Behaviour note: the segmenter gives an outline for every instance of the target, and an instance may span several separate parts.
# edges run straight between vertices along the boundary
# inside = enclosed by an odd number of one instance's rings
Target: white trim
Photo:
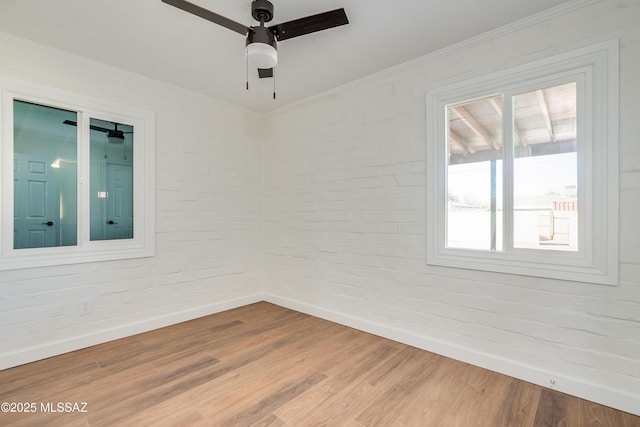
[[[477,351],[472,348],[461,346],[430,337],[426,335],[413,333],[324,308],[298,301],[266,293],[265,300],[275,304],[376,335],[438,354],[545,387],[635,414],[640,416],[640,394],[614,388],[607,387],[527,364],[493,354]]]
[[[0,354],[0,370],[6,369],[35,361],[138,334],[247,305],[264,301],[389,339],[519,379],[628,412],[640,416],[640,394],[596,384],[516,361],[433,338],[427,335],[414,333],[314,305],[268,293],[256,293],[251,295],[192,308],[96,331],[91,333],[6,353]]]
[[[530,27],[602,1],[603,0],[572,0],[555,7],[486,32],[419,57],[383,70],[349,82],[326,91],[303,99],[270,111],[263,114],[270,116],[297,109],[306,104],[333,96],[352,89],[357,88],[378,80],[394,76],[396,73],[422,65],[463,50],[477,46],[483,43],[494,41],[496,38],[506,36]]]
[[[154,86],[161,86],[165,88],[176,89],[189,93],[189,96],[199,99],[206,99],[207,102],[212,102],[225,109],[242,113],[247,113],[257,117],[265,115],[263,113],[226,101],[216,98],[212,95],[207,95],[202,92],[187,88],[174,83],[170,83],[140,74],[91,58],[77,54],[21,37],[11,33],[0,31],[0,39],[29,48],[37,49],[64,59],[85,61],[87,64],[105,67],[115,73],[125,77],[128,80],[132,80],[144,82]]]
[[[110,328],[107,328],[90,333],[27,348],[12,352],[0,354],[0,370],[9,368],[99,344],[168,326],[209,315],[259,302],[264,299],[261,293],[210,304],[202,305],[197,307],[136,321]]]
[[[136,129],[136,143],[134,147],[134,238],[106,241],[91,241],[89,235],[89,184],[88,168],[89,150],[84,147],[78,148],[78,215],[77,246],[13,250],[13,238],[3,238],[0,247],[0,271],[13,269],[145,257],[155,255],[155,118],[152,112],[33,83],[0,76],[1,112],[0,122],[4,124],[0,138],[0,159],[4,173],[0,178],[3,196],[0,211],[0,232],[4,236],[12,236],[13,229],[13,179],[7,179],[12,170],[13,150],[12,144],[13,114],[13,98],[78,112],[78,142],[88,139],[89,132],[88,125],[89,116],[119,122],[131,123]]]
[[[609,41],[487,75],[451,84],[435,89],[427,94],[427,149],[428,173],[427,264],[508,273],[611,285],[617,285],[618,275],[617,255],[618,247],[618,115],[618,39]],[[572,76],[582,88],[582,74],[587,85],[585,93],[590,98],[579,100],[578,106],[585,114],[578,119],[589,124],[578,143],[578,155],[583,158],[579,169],[584,178],[579,186],[581,209],[581,250],[575,253],[550,251],[515,249],[505,242],[503,251],[485,251],[451,248],[445,246],[446,190],[446,148],[442,141],[446,141],[445,110],[447,105],[500,93],[508,94],[525,86],[551,84]],[[508,239],[510,232],[505,225],[504,237]],[[507,203],[511,200],[508,191],[504,196]],[[597,180],[589,181],[591,176],[598,176]],[[511,218],[505,212],[505,222]],[[510,163],[505,162],[505,171]]]
[[[160,84],[166,87],[178,88],[190,92],[192,96],[205,97],[210,101],[212,100],[224,108],[252,114],[256,116],[270,116],[293,110],[314,101],[327,98],[345,91],[350,90],[393,75],[398,72],[433,61],[461,50],[479,45],[491,41],[497,37],[502,37],[538,24],[564,15],[600,2],[603,0],[571,0],[557,6],[517,21],[512,22],[481,34],[386,69],[357,79],[315,95],[300,100],[266,112],[262,112],[246,107],[242,107],[228,101],[224,101],[181,86],[148,77],[93,59],[82,56],[5,32],[0,31],[0,38],[29,47],[37,48],[58,56],[83,60],[93,64],[99,64],[125,76],[150,82],[156,85]]]

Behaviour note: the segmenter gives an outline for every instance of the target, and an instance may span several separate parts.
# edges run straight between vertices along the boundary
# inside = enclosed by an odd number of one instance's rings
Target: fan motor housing
[[[273,18],[273,12],[274,10],[273,5],[270,1],[266,0],[254,0],[252,3],[252,15],[254,19],[260,22],[270,22]]]
[[[267,28],[263,26],[258,27],[251,27],[252,32],[251,30],[248,34],[246,40],[246,45],[254,43],[264,43],[269,45],[276,49],[277,49],[277,43],[275,38],[272,32]]]

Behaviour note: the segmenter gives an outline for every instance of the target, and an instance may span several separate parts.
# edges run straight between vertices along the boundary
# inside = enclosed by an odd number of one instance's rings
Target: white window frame
[[[149,257],[155,255],[155,130],[154,113],[147,111],[28,82],[0,77],[0,128],[0,189],[2,196],[0,202],[0,271],[26,268],[134,258]],[[13,249],[13,212],[14,207],[13,170],[13,100],[19,100],[78,112],[77,137],[78,142],[77,195],[78,204],[77,221],[77,245],[56,247],[20,249]],[[133,220],[134,238],[128,239],[90,241],[89,127],[89,118],[94,118],[133,125],[135,130],[135,143],[133,147]]]
[[[427,96],[427,159],[428,163],[427,220],[427,264],[434,265],[611,285],[616,285],[618,278],[618,45],[617,39],[477,78],[448,85],[431,91]],[[511,95],[563,83],[568,81],[577,81],[578,101],[578,129],[579,247],[577,252],[550,251],[513,248],[511,215],[505,210],[512,208],[512,181],[507,157],[512,155]],[[483,98],[497,93],[504,94],[503,144],[503,190],[505,207],[502,251],[476,250],[446,247],[447,213],[447,146],[448,124],[446,111],[447,105]]]

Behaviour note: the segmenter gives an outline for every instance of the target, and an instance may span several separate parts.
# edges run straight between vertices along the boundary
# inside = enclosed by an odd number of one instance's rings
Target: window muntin
[[[110,103],[42,86],[10,79],[0,79],[0,90],[2,94],[0,132],[1,163],[0,172],[2,201],[0,212],[0,270],[152,256],[154,252],[154,127],[152,113],[119,104]],[[62,132],[69,136],[64,144],[48,144],[45,149],[33,149],[44,160],[38,170],[59,178],[62,170],[66,176],[60,192],[50,191],[60,227],[52,220],[59,244],[52,246],[34,238],[35,244],[17,245],[14,217],[20,206],[23,190],[14,185],[14,171],[25,147],[36,143],[21,142],[27,123],[25,114],[17,110],[26,106],[48,114],[50,122],[33,120],[28,125],[35,129],[36,123],[47,124],[39,127],[56,138],[41,138],[37,144],[44,144],[47,139],[57,140]],[[107,193],[103,177],[110,173],[117,177],[125,176],[124,183],[113,192],[120,201],[118,214],[129,221],[125,226],[126,232],[102,233],[109,220],[101,207],[92,207],[92,201]],[[125,134],[126,143],[107,148],[105,157],[104,141],[109,134],[103,130],[115,130],[116,125]],[[101,148],[92,148],[92,141],[102,141]],[[92,161],[92,152],[98,158],[99,169]],[[47,221],[41,220],[39,224],[48,228]],[[97,131],[91,127],[101,127],[103,131]],[[41,189],[47,185],[40,185],[41,193],[49,193]],[[37,158],[33,152],[27,156]]]
[[[618,208],[617,139],[618,53],[617,40],[608,42],[467,81],[438,88],[427,94],[427,156],[429,162],[427,264],[608,284],[617,284],[617,214]],[[468,221],[456,219],[454,210],[467,208],[459,192],[475,194],[475,209],[484,215],[480,227],[472,227]],[[459,114],[450,107],[461,107],[488,124],[498,116],[502,125],[480,131],[464,123],[465,113]],[[528,212],[530,202],[540,200],[548,213],[550,204],[555,217],[540,217]],[[539,106],[541,98],[545,100],[549,111],[532,115],[530,109],[534,100]],[[470,175],[461,185],[457,176],[471,173],[463,168],[476,169],[475,178]],[[491,184],[491,162],[495,162],[495,185]],[[475,237],[461,232],[465,227],[482,237]],[[491,198],[494,193],[496,205],[492,215]],[[553,185],[548,185],[549,176],[553,176]],[[558,102],[561,97],[571,102]],[[460,125],[466,126],[466,136]],[[491,240],[495,235],[495,249]]]
[[[504,93],[446,106],[448,126],[447,205],[446,219],[447,225],[446,247],[455,248],[502,251],[504,236],[510,236],[513,240],[506,243],[508,247],[533,249],[577,251],[578,229],[577,171],[576,82],[570,82],[511,95],[512,112],[503,113],[502,106]],[[511,152],[510,164],[512,196],[503,198],[503,157]],[[505,235],[503,229],[505,208],[512,216],[512,231]],[[503,120],[512,120],[511,138],[502,138]],[[504,144],[512,144],[512,150],[503,150]],[[506,200],[512,201],[512,206],[503,206]]]

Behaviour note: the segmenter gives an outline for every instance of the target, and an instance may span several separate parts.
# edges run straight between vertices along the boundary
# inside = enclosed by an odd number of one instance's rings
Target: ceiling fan
[[[118,128],[118,123],[114,123],[116,129],[110,129],[94,125],[90,125],[90,129],[93,130],[106,133],[107,135],[107,142],[113,144],[119,145],[124,144],[125,140],[125,133],[133,133],[133,131],[123,131]],[[70,120],[64,120],[63,124],[74,126],[77,126],[77,122]]]
[[[347,24],[349,21],[343,8],[297,19],[265,28],[265,23],[270,22],[273,18],[274,5],[268,0],[253,0],[251,4],[252,17],[259,22],[259,26],[246,26],[225,17],[184,0],[161,0],[165,3],[195,15],[246,36],[246,52],[248,62],[257,67],[259,78],[269,78],[274,76],[274,68],[277,62],[277,42]]]

